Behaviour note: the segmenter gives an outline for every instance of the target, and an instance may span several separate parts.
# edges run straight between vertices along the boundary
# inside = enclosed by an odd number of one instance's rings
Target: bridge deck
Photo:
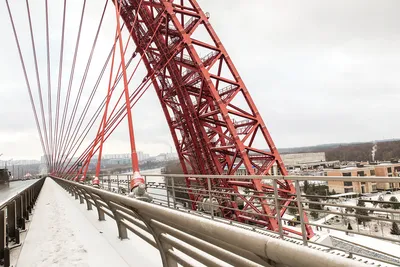
[[[85,211],[86,205],[81,205],[57,185],[54,181],[48,178],[45,183],[39,196],[30,227],[23,245],[22,250],[17,263],[18,267],[30,266],[112,266],[136,266],[147,263],[153,266],[161,266],[161,261],[158,265],[158,256],[155,251],[143,251],[143,241],[140,243],[132,238],[122,241],[117,238],[117,229],[114,221],[110,218],[106,218],[106,221],[99,222],[96,217],[97,215],[95,211],[89,212]],[[149,257],[146,253],[154,254]]]

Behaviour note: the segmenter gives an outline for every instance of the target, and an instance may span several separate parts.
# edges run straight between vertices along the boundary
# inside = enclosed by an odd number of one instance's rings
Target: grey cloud
[[[400,67],[400,31],[398,25],[398,13],[400,2],[395,0],[379,1],[358,0],[348,1],[320,1],[224,0],[214,1],[198,0],[204,11],[211,12],[211,22],[237,67],[260,111],[278,147],[299,146],[323,143],[370,140],[395,137],[400,128],[393,119],[398,113],[397,108],[400,101],[398,71]],[[0,48],[0,90],[4,101],[0,109],[0,117],[4,120],[0,127],[0,133],[27,133],[32,137],[36,131],[16,50],[5,9],[0,6],[0,19],[3,38]],[[133,110],[136,136],[138,148],[153,154],[168,151],[172,142],[167,124],[153,89],[149,90]],[[112,12],[107,12],[106,26],[100,37],[97,52],[93,66],[99,70],[112,42],[115,21]],[[113,153],[127,153],[129,145],[126,126],[121,126],[107,143],[107,149]],[[74,22],[74,26],[68,26],[68,46],[65,69],[69,68],[76,36],[73,32],[79,19],[80,1],[68,1],[70,8],[76,4],[74,12],[70,14],[69,20]],[[8,143],[1,142],[0,152],[15,158],[28,156],[24,147],[25,137],[21,137],[21,141],[13,140]],[[93,30],[83,35],[83,43],[88,45],[81,50],[74,89],[77,90],[94,34]],[[101,11],[102,5],[89,4],[86,30],[93,29]],[[52,34],[52,50],[56,56],[59,52],[59,33],[60,17],[53,14],[52,18],[55,22]],[[94,69],[88,80],[83,97],[87,98],[96,78]],[[35,12],[41,15],[43,3],[39,1],[31,1]],[[107,83],[103,81],[96,104],[105,96]],[[58,70],[58,56],[52,59],[52,73],[56,77]],[[43,46],[37,51],[41,58],[41,67],[45,68],[45,50]],[[40,144],[35,153],[29,152],[29,157],[40,157]],[[37,29],[37,37],[44,36],[44,27]],[[46,86],[46,72],[42,69],[43,86]],[[22,3],[15,5],[13,9],[17,14],[19,5],[24,12]],[[24,44],[29,46],[29,38],[24,36]],[[67,71],[62,83],[67,84],[68,76]],[[60,12],[60,7],[53,3],[54,7]],[[141,70],[139,77],[143,77],[145,71]],[[35,82],[31,74],[31,84]],[[23,18],[18,25],[23,25]],[[51,84],[56,85],[55,78]],[[32,61],[29,68],[32,72]]]

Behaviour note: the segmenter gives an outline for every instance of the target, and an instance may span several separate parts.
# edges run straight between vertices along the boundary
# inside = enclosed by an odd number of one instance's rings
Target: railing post
[[[111,191],[111,182],[110,175],[107,176],[108,182],[108,191]]]
[[[67,187],[69,188],[67,189],[71,195],[72,196],[74,196],[74,192],[72,188],[72,185]]]
[[[104,212],[101,208],[100,204],[96,201],[96,199],[90,191],[87,191],[87,192],[91,198],[94,202],[98,212],[98,220],[100,221],[104,221],[105,219],[105,214]]]
[[[0,258],[3,259],[3,266],[8,267],[10,266],[10,251],[8,247],[7,233],[6,228],[7,223],[6,218],[5,210],[3,208],[0,212],[0,228],[1,226],[0,235]]]
[[[111,212],[113,213],[115,222],[116,222],[118,230],[118,235],[121,240],[126,239],[128,238],[128,234],[126,226],[122,223],[121,222],[122,218],[121,217],[118,213],[115,207],[108,201],[104,199],[102,199],[108,206]]]
[[[305,226],[304,215],[301,199],[301,194],[299,182],[300,181],[296,180],[295,183],[296,188],[297,202],[300,218],[302,234],[303,241],[303,245],[307,246],[307,235]]]
[[[80,204],[84,204],[84,196],[81,195],[84,195],[84,192],[83,192],[77,188],[79,194]]]
[[[22,197],[23,201],[23,210],[24,218],[27,220],[29,220],[28,202],[27,194],[25,191],[23,194],[22,192],[23,199]]]
[[[172,192],[173,196],[173,206],[175,210],[176,208],[176,200],[175,191],[174,187],[175,189],[174,182],[174,177],[171,177]]]
[[[85,189],[82,189],[81,193],[82,192],[84,197],[86,201],[87,206],[87,210],[92,210],[92,204],[89,200],[88,193]]]
[[[78,199],[79,193],[76,187],[73,189],[75,194],[75,199]]]
[[[30,203],[31,210],[33,209],[34,203],[34,194],[32,186],[31,188],[29,188]]]
[[[165,177],[166,181],[166,187],[167,203],[168,207],[170,207],[170,200],[169,185],[169,177]]]
[[[117,175],[117,193],[120,194],[120,190],[119,181],[119,175]]]
[[[208,192],[209,196],[210,206],[211,218],[214,219],[214,211],[212,199],[211,188],[211,182],[210,178],[207,178],[208,188]]]
[[[12,238],[16,238],[16,231],[17,227],[16,222],[16,200],[12,201],[7,205],[7,216],[8,232],[10,237]]]
[[[0,259],[4,259],[5,254],[6,242],[6,218],[4,209],[0,210]]]
[[[127,191],[128,195],[130,192],[130,179],[128,178],[130,178],[128,174],[126,178],[127,180]]]
[[[26,194],[27,206],[28,213],[30,214],[32,210],[30,198],[30,194],[31,196],[30,192],[29,188],[28,188],[25,193]]]
[[[16,211],[17,227],[21,228],[21,229],[25,230],[25,224],[23,222],[24,218],[23,217],[23,207],[22,196],[18,196],[15,201],[16,201]]]
[[[273,182],[274,194],[275,206],[276,214],[278,222],[279,231],[279,235],[282,240],[283,238],[282,220],[282,218],[281,220],[280,209],[279,197],[278,192],[276,179],[274,177]]]

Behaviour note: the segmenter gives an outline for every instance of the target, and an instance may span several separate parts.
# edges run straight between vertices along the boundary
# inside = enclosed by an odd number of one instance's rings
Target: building
[[[286,169],[303,168],[314,168],[320,166],[326,166],[325,152],[318,152],[316,153],[307,153],[285,154],[281,154],[282,159],[286,168]],[[247,170],[243,164],[236,170],[235,175],[248,175]],[[274,163],[268,174],[271,175],[280,175],[280,172],[276,163]],[[227,172],[228,168],[225,167],[224,171]],[[233,167],[234,169],[237,165],[235,163]]]
[[[359,164],[358,167],[348,167],[340,169],[325,169],[325,176],[338,176],[347,177],[345,176],[355,177],[370,176],[379,178],[380,177],[400,177],[400,163],[381,163],[379,164],[369,164],[365,165]],[[338,193],[347,193],[351,192],[362,193],[367,193],[387,190],[391,191],[400,189],[400,183],[359,182],[328,181],[329,191],[336,190],[334,191]]]
[[[124,153],[126,154],[106,154],[102,156],[102,159],[130,159],[131,157],[129,153]]]
[[[375,173],[377,177],[400,177],[400,163],[382,163],[378,165],[370,165],[375,167]],[[400,184],[398,183],[378,183],[377,186],[378,190],[399,190],[400,188]]]
[[[131,156],[129,153],[125,153],[123,154],[106,154],[102,156],[102,160],[111,160],[111,162],[119,162],[117,161],[124,162],[129,162],[131,158]],[[149,158],[149,154],[146,154],[141,151],[137,151],[137,155],[139,162],[143,161]],[[96,158],[98,157],[94,157],[92,158]]]
[[[359,193],[369,193],[377,191],[377,183],[369,182],[356,182],[332,181],[328,181],[329,191],[333,191],[333,190],[337,193],[348,193],[352,192]],[[375,168],[371,166],[366,167],[348,167],[341,169],[325,169],[325,176],[353,177],[375,176]]]

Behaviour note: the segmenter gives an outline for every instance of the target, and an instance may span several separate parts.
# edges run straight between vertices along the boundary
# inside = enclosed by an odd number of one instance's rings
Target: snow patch
[[[47,178],[38,199],[34,215],[16,266],[22,267],[27,266],[31,267],[38,266],[80,266],[84,267],[89,266],[133,266],[126,261],[112,245],[110,241],[100,233],[75,205],[74,200],[59,186],[52,180]],[[116,234],[116,227],[114,222],[113,234]]]

